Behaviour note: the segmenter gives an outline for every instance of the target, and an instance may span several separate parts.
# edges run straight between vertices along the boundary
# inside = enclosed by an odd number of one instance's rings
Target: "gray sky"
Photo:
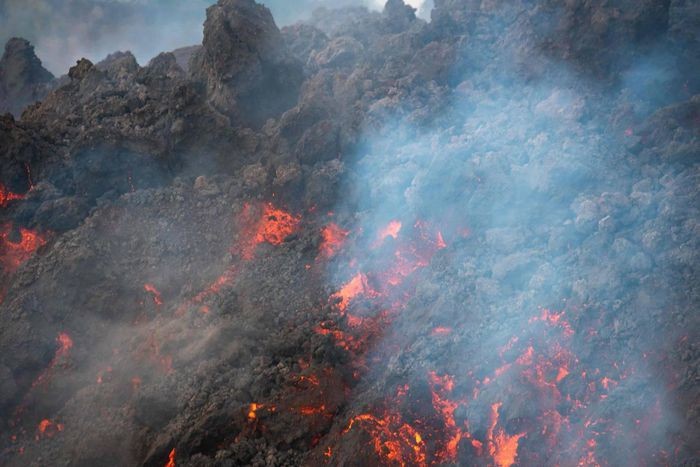
[[[39,57],[47,68],[56,75],[65,74],[70,66],[79,58],[86,57],[94,61],[118,50],[131,50],[142,65],[160,52],[201,42],[202,30],[206,7],[216,0],[0,0],[0,41],[4,44],[10,37],[19,36],[30,40],[35,46]],[[292,23],[309,16],[312,10],[319,6],[335,7],[350,4],[362,4],[377,9],[383,6],[384,0],[257,0],[270,8],[279,26]],[[428,0],[407,0],[417,8]],[[427,17],[426,7],[420,13]]]

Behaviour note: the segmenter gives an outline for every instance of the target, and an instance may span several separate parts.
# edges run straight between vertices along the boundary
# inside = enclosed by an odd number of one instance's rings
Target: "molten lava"
[[[427,466],[426,445],[418,431],[409,424],[402,422],[400,414],[392,412],[386,412],[378,417],[371,414],[361,414],[352,418],[344,431],[346,433],[352,430],[355,424],[360,426],[371,436],[371,443],[377,456],[386,464],[406,466]]]
[[[501,428],[497,428],[499,417],[499,413],[502,403],[498,402],[491,405],[491,422],[487,434],[488,451],[495,463],[499,467],[510,467],[515,463],[520,439],[526,435],[524,432],[516,435],[510,436]]]
[[[52,420],[44,419],[39,424],[37,428],[37,432],[35,438],[38,441],[44,438],[51,438],[60,432],[64,431],[64,425],[60,423],[53,422]]]
[[[336,306],[341,312],[345,312],[352,300],[358,297],[363,297],[371,298],[375,297],[379,294],[369,285],[367,275],[360,273],[358,273],[337,292],[331,295],[331,300],[336,302]]]
[[[243,208],[241,216],[243,227],[242,231],[243,239],[238,248],[234,248],[234,253],[239,252],[242,258],[246,260],[251,260],[254,256],[256,247],[263,243],[268,243],[274,245],[279,245],[283,243],[285,239],[298,230],[301,218],[276,207],[271,203],[264,204],[261,211],[259,207],[246,203]],[[259,216],[255,214],[261,212]]]
[[[385,227],[379,231],[378,235],[378,239],[379,243],[380,243],[388,237],[392,237],[393,239],[397,239],[400,232],[402,228],[402,223],[397,220],[393,220]]]
[[[25,196],[20,194],[14,193],[8,190],[4,185],[0,184],[0,208],[6,207],[11,201],[24,199]]]
[[[247,416],[248,420],[252,422],[257,420],[259,416],[258,417],[258,412],[264,409],[270,412],[275,412],[276,408],[274,405],[268,404],[251,403],[248,408]]]
[[[19,241],[15,241],[11,238],[12,228],[8,223],[0,227],[0,264],[6,272],[12,273],[18,269],[22,264],[30,258],[35,251],[46,244],[46,239],[35,231],[24,228],[19,228]]]
[[[451,334],[453,330],[451,327],[439,326],[434,328],[431,332],[431,336],[446,336]]]
[[[327,259],[333,257],[342,249],[350,231],[344,230],[334,223],[330,223],[321,229],[322,242],[319,248],[321,256]]]
[[[176,449],[174,448],[170,451],[168,461],[165,465],[164,467],[176,467]]]

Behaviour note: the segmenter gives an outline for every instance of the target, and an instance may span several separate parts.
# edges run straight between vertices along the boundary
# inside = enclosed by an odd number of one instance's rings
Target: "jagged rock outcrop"
[[[48,92],[54,77],[48,70],[44,69],[40,60],[35,54],[34,48],[26,39],[12,38],[6,44],[3,56],[0,60],[0,112],[9,112],[18,117],[26,106],[43,98]]]
[[[191,72],[194,79],[205,83],[208,101],[219,111],[244,124],[259,126],[268,119],[279,115],[296,104],[299,89],[303,80],[302,64],[289,54],[279,31],[269,10],[253,0],[221,0],[208,9],[204,30],[203,48],[192,57]]]
[[[189,72],[189,66],[191,58],[201,49],[202,45],[195,45],[191,46],[183,47],[173,50],[172,53],[176,59],[177,63],[185,72]]]

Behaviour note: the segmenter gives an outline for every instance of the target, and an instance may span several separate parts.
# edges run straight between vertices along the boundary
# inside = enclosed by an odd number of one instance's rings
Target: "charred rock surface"
[[[83,58],[47,94],[16,118],[0,117],[0,434],[0,464],[13,465],[285,466],[290,465],[693,465],[698,462],[698,347],[700,184],[700,89],[692,64],[697,58],[697,10],[691,2],[522,2],[437,0],[429,23],[400,0],[389,0],[381,13],[357,8],[316,10],[309,21],[278,30],[268,9],[250,0],[221,0],[207,11],[203,45],[161,54],[142,67],[130,52],[116,52],[95,65]]]

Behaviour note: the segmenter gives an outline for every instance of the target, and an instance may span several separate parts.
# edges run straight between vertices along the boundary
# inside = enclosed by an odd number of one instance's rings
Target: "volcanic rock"
[[[9,112],[16,116],[20,115],[22,110],[28,105],[42,99],[50,89],[50,83],[54,80],[54,76],[42,66],[41,62],[35,54],[34,47],[26,40],[19,38],[12,38],[6,43],[3,55],[0,61],[0,113]]]
[[[250,0],[220,0],[208,9],[204,30],[203,48],[192,57],[191,72],[192,76],[206,85],[208,101],[221,112],[245,124],[259,126],[267,119],[278,115],[295,105],[303,78],[302,64],[290,56],[286,49],[282,36],[267,8]]]

